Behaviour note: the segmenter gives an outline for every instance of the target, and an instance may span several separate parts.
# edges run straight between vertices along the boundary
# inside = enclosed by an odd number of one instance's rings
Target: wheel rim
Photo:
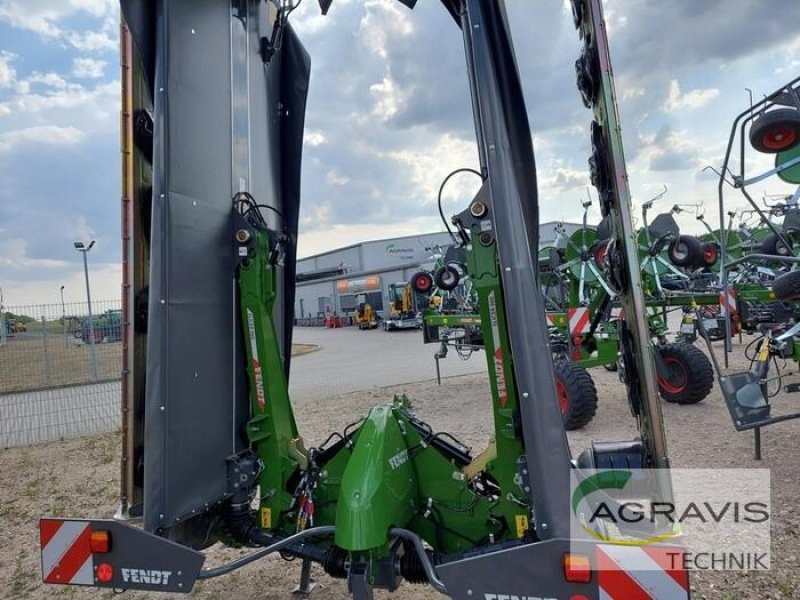
[[[684,391],[688,384],[688,373],[684,364],[677,358],[668,356],[662,358],[664,364],[668,373],[667,377],[661,376],[658,377],[659,386],[668,393],[673,394],[678,394]]]
[[[605,268],[606,263],[607,259],[608,249],[608,243],[600,245],[600,246],[595,253],[595,263],[601,268]]]
[[[763,146],[771,150],[781,150],[792,146],[797,141],[797,133],[792,129],[785,126],[779,126],[764,133],[762,140]]]
[[[704,259],[707,264],[712,264],[716,263],[717,259],[717,251],[715,247],[711,246],[704,249]]]
[[[431,288],[432,284],[432,280],[428,277],[423,275],[420,275],[415,279],[414,286],[417,290],[423,292],[427,291]]]
[[[680,242],[675,245],[673,251],[673,257],[677,260],[685,260],[688,256],[688,247],[684,242]]]
[[[560,408],[562,416],[566,414],[569,406],[569,398],[567,392],[566,387],[562,381],[558,380],[556,382],[556,390]]]

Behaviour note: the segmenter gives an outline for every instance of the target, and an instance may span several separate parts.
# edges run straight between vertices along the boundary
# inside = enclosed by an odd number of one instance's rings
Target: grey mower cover
[[[232,196],[239,191],[249,191],[258,203],[275,207],[283,216],[278,223],[272,211],[265,211],[271,227],[281,227],[296,241],[300,194],[300,162],[310,60],[292,29],[285,30],[281,47],[266,66],[257,51],[263,31],[272,30],[258,3],[214,0],[122,0],[122,10],[131,30],[154,101],[153,195],[147,364],[133,367],[146,370],[144,473],[144,528],[192,545],[203,545],[204,525],[194,518],[230,495],[226,459],[248,447],[243,432],[250,411],[239,319],[233,249]],[[288,247],[275,318],[282,337],[284,365],[288,376],[294,297],[295,245]]]

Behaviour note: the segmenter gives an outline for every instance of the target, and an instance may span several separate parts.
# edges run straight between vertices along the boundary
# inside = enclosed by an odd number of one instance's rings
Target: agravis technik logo
[[[686,550],[680,554],[685,569],[745,570],[769,569],[770,533],[770,495],[769,469],[623,469],[574,470],[572,478],[570,504],[572,515],[571,537],[577,539],[621,546],[678,545]]]

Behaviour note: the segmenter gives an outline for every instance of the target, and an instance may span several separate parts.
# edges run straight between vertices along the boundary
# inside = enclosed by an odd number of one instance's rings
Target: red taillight
[[[590,558],[586,555],[576,554],[565,554],[563,558],[563,570],[566,581],[574,583],[587,583],[591,582],[592,574]]]
[[[113,578],[113,568],[110,564],[106,563],[101,563],[97,568],[96,572],[96,576],[99,581],[105,583],[110,582]]]
[[[590,599],[586,596],[581,594],[576,594],[578,595],[574,595],[570,596],[570,600],[588,600]]]
[[[110,550],[110,536],[108,531],[101,530],[99,531],[92,531],[90,537],[90,548],[92,553],[108,553]]]

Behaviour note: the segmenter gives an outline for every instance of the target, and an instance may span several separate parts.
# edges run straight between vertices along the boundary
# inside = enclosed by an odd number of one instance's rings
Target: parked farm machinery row
[[[568,429],[576,429],[588,423],[596,409],[596,394],[586,369],[602,366],[619,372],[624,379],[624,358],[620,350],[620,308],[609,273],[608,252],[608,224],[595,228],[587,225],[587,215],[591,202],[584,202],[583,226],[567,238],[561,231],[556,247],[542,249],[539,262],[540,289],[545,301],[550,347],[557,373],[565,380],[588,381],[585,385],[563,386],[562,412]],[[649,333],[655,352],[660,393],[665,400],[682,404],[699,402],[708,395],[713,384],[712,366],[703,352],[691,345],[668,341],[665,310],[688,307],[697,294],[690,291],[700,275],[707,281],[708,267],[708,255],[716,262],[719,249],[714,245],[711,253],[697,240],[678,233],[671,211],[656,218],[648,230],[638,232],[640,252],[643,246],[652,250],[640,254],[642,289],[649,293],[645,296]],[[424,312],[425,342],[440,344],[435,356],[437,363],[453,348],[461,358],[468,358],[472,351],[483,347],[484,335],[477,321],[478,303],[473,299],[470,310],[460,304],[450,310],[428,310]],[[447,294],[469,282],[471,270],[454,256],[445,256],[437,272],[416,274],[411,283],[421,290],[437,289]],[[678,292],[659,282],[667,268],[690,283]],[[719,304],[719,292],[705,294],[700,301],[712,307]],[[449,273],[448,286],[435,285],[445,270]],[[675,255],[683,259],[684,264],[674,265]],[[693,251],[696,245],[702,249],[699,257]],[[686,274],[689,262],[694,270]],[[587,397],[576,395],[581,389]],[[670,261],[665,257],[668,247]]]

